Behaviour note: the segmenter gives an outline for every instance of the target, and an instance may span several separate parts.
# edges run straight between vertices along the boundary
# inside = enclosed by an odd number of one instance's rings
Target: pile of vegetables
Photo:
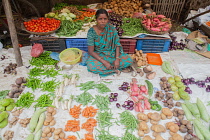
[[[83,21],[78,21],[76,22],[68,20],[65,20],[61,22],[61,25],[60,29],[55,33],[59,36],[64,36],[68,37],[75,36],[79,30],[81,30],[84,23]]]
[[[141,22],[141,19],[135,18],[124,18],[122,19],[123,21],[123,25],[121,27],[123,32],[122,33],[123,36],[134,36],[139,33],[148,33],[142,26],[140,22]]]
[[[59,28],[60,26],[60,20],[57,20],[53,18],[47,18],[41,17],[37,19],[32,19],[28,21],[24,22],[24,25],[27,30],[33,32],[48,32],[53,31]]]
[[[176,41],[176,37],[172,36],[170,36],[172,41],[171,41],[170,45],[169,50],[185,50],[183,49],[187,48],[187,46],[183,41],[182,39],[180,42],[180,43]]]
[[[9,92],[9,90],[3,90],[1,91],[0,92],[0,99],[4,99],[7,95]]]
[[[43,65],[49,65],[47,66],[52,65],[56,65],[54,64],[58,63],[58,61],[51,58],[50,56],[51,52],[49,51],[45,51],[38,57],[31,57],[33,58],[29,60],[29,63],[34,66],[41,67],[43,67]]]
[[[111,0],[107,2],[104,2],[102,6],[100,8],[106,9],[110,9],[116,13],[124,17],[128,17],[129,18],[133,16],[133,14],[137,12],[138,13],[142,13],[143,11],[143,6],[145,5],[143,5],[141,0],[134,0],[136,1],[126,0],[123,1],[119,0]]]
[[[0,113],[0,128],[3,128],[7,126],[8,122],[9,113],[5,111],[4,111]]]
[[[0,102],[0,109],[1,113],[3,111],[12,111],[15,106],[15,104],[14,100],[10,98],[5,98],[7,99],[1,99]]]
[[[109,19],[111,24],[115,27],[118,32],[118,35],[121,36],[122,36],[122,35],[124,32],[122,28],[120,27],[123,25],[122,16],[119,15],[113,12],[112,12],[110,13],[109,14]]]
[[[172,26],[171,21],[168,17],[167,19],[164,15],[156,15],[156,14],[154,11],[153,13],[145,15],[143,15],[142,25],[149,31],[162,32],[168,32],[170,30],[171,26]]]
[[[17,64],[15,63],[11,63],[7,66],[6,67],[5,69],[4,67],[4,73],[8,74],[12,74],[16,75],[17,74],[16,67],[17,69]]]
[[[9,97],[12,98],[18,98],[23,91],[25,87],[26,82],[27,82],[26,78],[22,77],[20,77],[15,80],[15,84],[10,85],[12,86],[12,87],[9,93],[8,94]]]

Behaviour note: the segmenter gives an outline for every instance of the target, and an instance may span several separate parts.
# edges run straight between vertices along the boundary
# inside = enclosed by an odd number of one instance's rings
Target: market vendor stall
[[[209,113],[209,105],[210,79],[209,70],[210,64],[209,59],[201,56],[187,49],[187,41],[189,34],[182,32],[175,32],[169,36],[169,32],[172,26],[171,19],[163,15],[158,14],[152,11],[149,6],[141,1],[115,1],[111,0],[104,3],[87,6],[71,5],[66,4],[56,5],[51,12],[46,13],[45,17],[35,18],[28,20],[23,23],[24,30],[32,34],[30,37],[32,46],[26,46],[19,48],[22,55],[23,63],[23,67],[17,67],[13,48],[0,50],[1,61],[0,76],[0,117],[0,139],[11,140],[117,140],[192,140],[197,140],[201,139],[206,140],[210,139],[210,132],[208,128],[210,118]],[[109,11],[110,19],[109,23],[115,27],[120,38],[120,43],[125,53],[129,54],[133,62],[131,66],[124,68],[121,72],[104,77],[88,71],[86,65],[86,61],[88,57],[87,32],[89,28],[96,24],[94,16],[97,8],[104,8]],[[190,38],[192,41],[197,42],[206,41],[196,38]],[[142,13],[146,7],[147,12]]]

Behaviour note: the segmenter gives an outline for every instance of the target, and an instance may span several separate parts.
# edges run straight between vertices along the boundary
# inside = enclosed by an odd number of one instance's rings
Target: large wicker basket
[[[60,26],[56,29],[52,31],[46,32],[36,32],[28,31],[25,27],[23,23],[21,25],[22,30],[23,30],[31,34],[38,35],[48,35],[53,33],[57,31],[60,27]],[[30,19],[26,20],[24,21],[27,21],[32,20]],[[57,18],[56,20],[58,20]]]
[[[149,33],[151,34],[162,35],[167,33],[171,30],[170,29],[167,31],[160,32],[156,31],[152,31],[148,29],[145,25],[141,23],[143,28]]]

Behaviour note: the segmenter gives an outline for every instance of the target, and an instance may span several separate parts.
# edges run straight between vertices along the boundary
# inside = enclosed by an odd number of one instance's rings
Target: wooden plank
[[[14,51],[15,55],[16,62],[18,67],[23,66],[23,65],[20,49],[18,44],[19,44],[16,30],[14,22],[14,19],[12,13],[11,7],[9,1],[10,0],[2,0],[4,8],[8,23],[9,31],[10,31],[10,35]]]

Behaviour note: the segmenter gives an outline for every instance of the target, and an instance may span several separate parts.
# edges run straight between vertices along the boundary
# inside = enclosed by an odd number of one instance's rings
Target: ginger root
[[[149,128],[146,122],[145,121],[141,121],[140,123],[139,121],[139,130],[142,131],[143,131],[144,135],[146,133],[149,133]],[[141,132],[141,133],[142,133],[143,132]]]
[[[154,140],[148,135],[147,135],[141,140]]]
[[[184,138],[180,135],[176,133],[175,133],[172,135],[173,136],[168,139],[170,140],[184,140]]]
[[[151,126],[151,130],[153,130],[153,131],[158,133],[165,132],[166,132],[166,128],[162,125],[158,124],[159,125],[153,125]]]
[[[137,116],[139,120],[142,120],[148,122],[148,120],[149,120],[147,115],[143,113],[138,113]]]

